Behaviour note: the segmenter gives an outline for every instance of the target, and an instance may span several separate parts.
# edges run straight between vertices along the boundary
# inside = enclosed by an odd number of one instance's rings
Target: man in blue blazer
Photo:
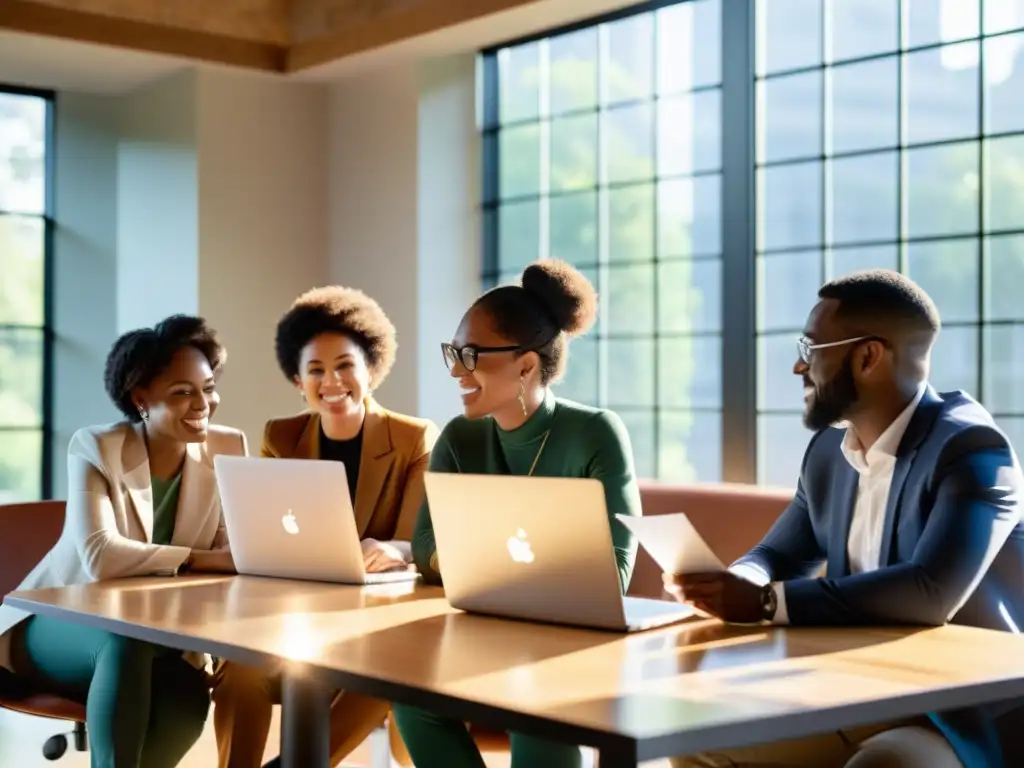
[[[960,624],[1017,632],[1024,623],[1024,525],[1020,509],[1024,478],[1012,447],[983,406],[963,392],[937,393],[927,382],[931,349],[940,329],[939,315],[929,296],[909,279],[886,269],[849,274],[822,287],[805,329],[794,371],[804,382],[805,425],[815,432],[806,451],[794,499],[760,544],[723,574],[666,575],[666,589],[725,621],[827,626]],[[677,759],[676,765],[867,765],[1001,767],[1024,766],[1024,703],[1006,702],[993,706],[933,714],[916,722],[883,725],[867,730],[714,755]]]

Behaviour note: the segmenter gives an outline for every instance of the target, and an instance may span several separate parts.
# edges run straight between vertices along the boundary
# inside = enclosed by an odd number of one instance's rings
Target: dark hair
[[[564,374],[567,339],[584,333],[593,325],[597,315],[597,293],[585,276],[565,261],[550,259],[531,264],[523,272],[520,285],[507,285],[494,288],[480,296],[473,305],[490,315],[496,331],[527,351],[535,351],[540,358],[540,379],[543,386],[558,379]]]
[[[226,351],[217,338],[216,333],[203,318],[179,314],[168,317],[153,327],[129,331],[116,340],[107,356],[104,374],[104,387],[111,400],[131,422],[142,421],[131,394],[134,389],[148,386],[170,363],[175,354],[184,348],[193,347],[205,356],[215,374],[221,369],[226,359]]]
[[[292,382],[299,374],[299,362],[303,348],[316,336],[330,332],[341,334],[350,338],[363,350],[371,376],[370,386],[372,390],[382,383],[393,366],[397,349],[396,329],[378,303],[360,290],[341,286],[327,286],[310,290],[299,297],[277,324],[275,347],[278,364],[284,375]]]
[[[929,340],[934,339],[941,327],[940,315],[934,303],[927,293],[911,279],[892,270],[880,269],[871,269],[851,273],[835,279],[821,287],[818,294],[820,298],[837,300],[839,305],[837,315],[855,324],[882,323],[897,333],[908,332],[923,336]]]

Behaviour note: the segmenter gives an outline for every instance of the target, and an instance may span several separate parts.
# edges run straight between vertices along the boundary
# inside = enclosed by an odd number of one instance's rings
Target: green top
[[[540,408],[519,428],[509,431],[502,430],[492,418],[472,420],[460,415],[448,423],[433,446],[428,469],[433,472],[460,472],[470,474],[500,474],[527,475],[535,460],[534,476],[597,478],[603,484],[617,563],[623,591],[628,587],[636,556],[636,543],[632,534],[614,517],[618,514],[639,516],[641,512],[640,495],[635,475],[629,436],[623,423],[616,413],[556,398],[549,390]],[[438,583],[442,575],[431,565],[436,549],[428,502],[424,498],[412,539],[412,553],[415,564],[425,580]],[[542,453],[536,458],[546,432],[547,440]]]
[[[181,473],[169,480],[164,480],[154,476],[151,477],[154,513],[152,543],[162,545],[169,545],[172,539],[175,526],[180,487]]]

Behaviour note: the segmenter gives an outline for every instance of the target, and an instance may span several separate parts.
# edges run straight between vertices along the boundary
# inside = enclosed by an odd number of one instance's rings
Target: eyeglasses
[[[450,372],[457,363],[461,363],[465,370],[471,372],[475,370],[479,354],[519,351],[521,346],[495,346],[485,347],[473,345],[468,345],[461,347],[455,347],[452,343],[442,342],[441,347],[446,366]]]
[[[880,337],[872,335],[864,335],[838,341],[825,343],[814,343],[805,336],[798,339],[797,343],[799,358],[805,364],[809,365],[814,351],[820,349],[829,348],[871,340],[875,340],[888,343]]]

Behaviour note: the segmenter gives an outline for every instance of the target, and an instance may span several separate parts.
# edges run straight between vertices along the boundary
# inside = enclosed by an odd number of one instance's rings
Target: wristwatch
[[[760,596],[760,600],[762,616],[762,620],[770,622],[774,620],[778,605],[777,597],[773,584],[769,583],[762,588]]]

